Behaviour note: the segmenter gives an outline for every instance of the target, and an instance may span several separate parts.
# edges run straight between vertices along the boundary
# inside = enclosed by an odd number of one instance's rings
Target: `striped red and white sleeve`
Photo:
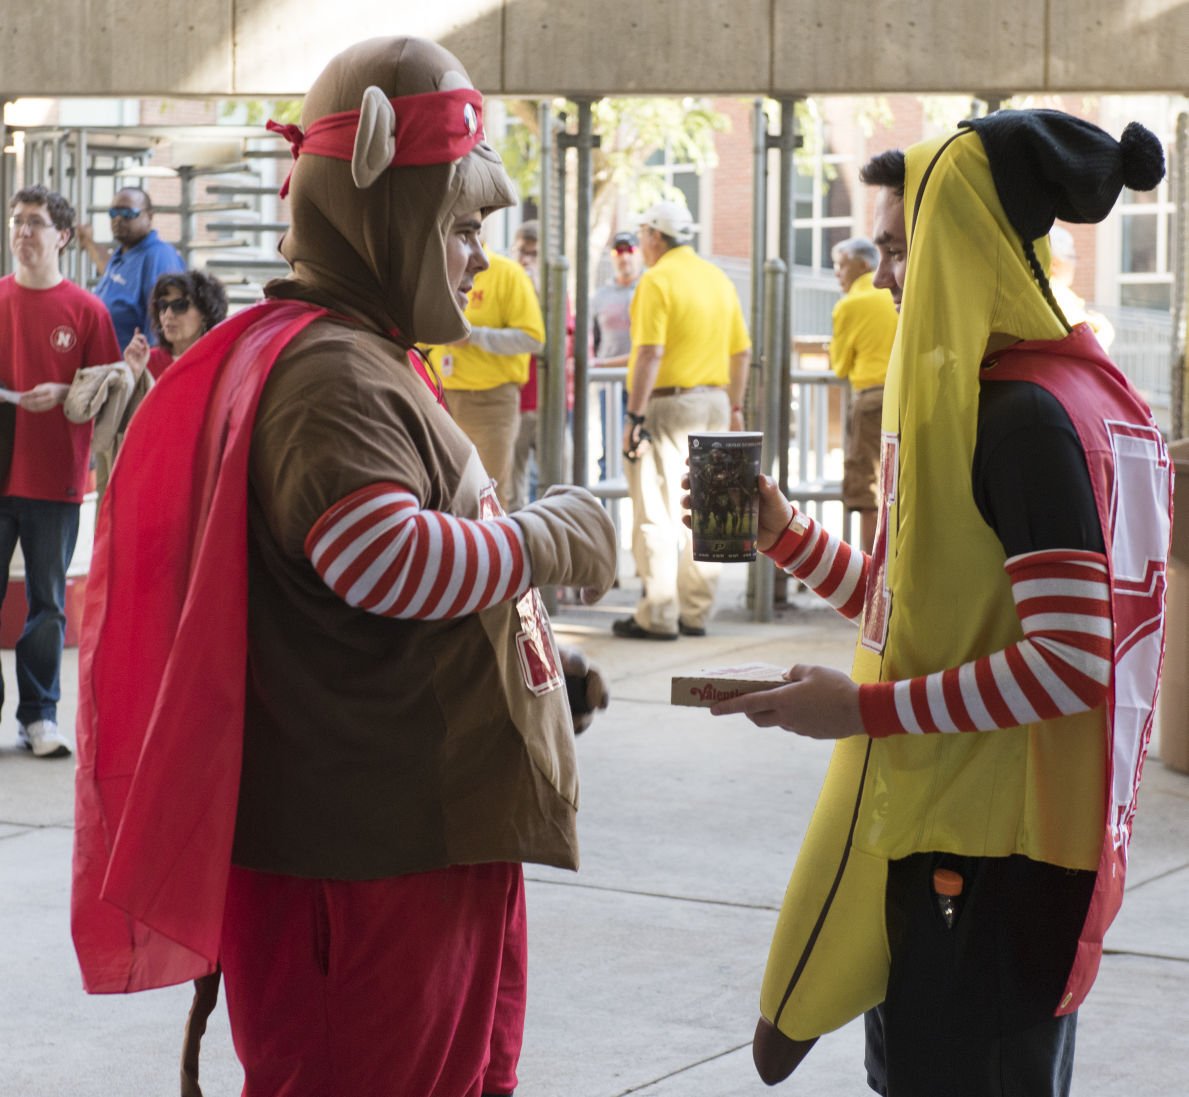
[[[1105,554],[1076,550],[1046,550],[1013,557],[1004,564],[1025,638],[1004,650],[954,668],[913,679],[860,685],[859,696],[864,729],[873,738],[902,733],[981,731],[1017,726],[1087,711],[1104,702],[1112,671],[1112,618],[1108,569]]]
[[[522,595],[531,584],[531,567],[519,525],[505,517],[483,520],[468,519],[421,508],[415,494],[395,483],[376,483],[357,490],[329,508],[315,523],[305,539],[305,553],[324,582],[347,604],[378,615],[409,619],[438,620],[464,616]]]
[[[778,567],[792,575],[821,597],[847,619],[857,621],[862,611],[869,557],[843,540],[831,534],[810,517],[795,511],[793,518],[786,529],[766,553]]]

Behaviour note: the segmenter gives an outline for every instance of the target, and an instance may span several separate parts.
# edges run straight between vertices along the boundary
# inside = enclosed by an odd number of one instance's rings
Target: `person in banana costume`
[[[1150,732],[1163,651],[1165,574],[1171,522],[1171,465],[1149,409],[1083,325],[1069,326],[1048,286],[1048,232],[1055,220],[1096,223],[1106,216],[1124,186],[1151,190],[1163,176],[1163,152],[1156,137],[1134,122],[1117,141],[1089,122],[1055,111],[1002,111],[866,165],[863,180],[877,187],[874,235],[882,257],[874,284],[891,289],[901,311],[883,405],[880,519],[873,554],[858,553],[794,509],[769,480],[762,483],[761,549],[860,625],[852,674],[795,665],[785,686],[719,704],[715,714],[744,713],[755,723],[838,741],[786,895],[768,959],[753,1055],[770,1085],[788,1076],[820,1035],[866,1013],[868,1083],[889,1097],[1061,1095],[1069,1093],[1076,1012],[1095,978],[1105,931],[1120,905],[1138,781]],[[958,874],[961,891],[939,909],[936,871]]]

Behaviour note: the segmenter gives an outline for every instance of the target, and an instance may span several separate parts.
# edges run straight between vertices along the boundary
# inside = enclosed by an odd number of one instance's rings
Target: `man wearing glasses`
[[[70,755],[70,747],[56,725],[60,667],[65,630],[64,605],[67,567],[74,551],[88,466],[91,426],[71,424],[59,410],[77,369],[113,361],[120,357],[111,320],[99,300],[62,276],[58,257],[73,235],[74,211],[62,196],[35,185],[17,192],[10,203],[9,229],[15,273],[0,280],[0,448],[0,602],[6,594],[9,565],[19,541],[24,559],[27,618],[16,648],[18,741],[38,758]]]
[[[79,239],[102,277],[95,291],[111,313],[120,347],[125,348],[139,329],[152,342],[156,342],[149,307],[149,300],[156,281],[163,274],[183,271],[186,265],[174,247],[159,237],[152,225],[153,208],[149,195],[138,187],[127,187],[117,193],[109,210],[113,239],[118,246],[110,253],[95,243],[91,225],[79,225]]]

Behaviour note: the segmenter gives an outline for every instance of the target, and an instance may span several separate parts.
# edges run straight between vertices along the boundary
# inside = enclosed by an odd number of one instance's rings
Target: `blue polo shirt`
[[[121,247],[112,254],[104,274],[94,291],[110,312],[121,350],[128,345],[138,326],[151,344],[156,342],[149,309],[151,291],[161,274],[184,271],[185,267],[181,257],[174,247],[161,239],[155,230],[150,230],[146,237],[131,247]]]

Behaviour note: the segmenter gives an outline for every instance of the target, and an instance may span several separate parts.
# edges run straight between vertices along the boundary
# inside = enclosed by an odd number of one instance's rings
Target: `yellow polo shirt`
[[[538,342],[543,342],[545,337],[544,324],[535,288],[529,276],[517,262],[487,251],[490,267],[475,276],[465,315],[472,327],[501,328],[518,328]],[[509,382],[522,385],[528,380],[530,354],[498,355],[473,345],[433,348],[430,359],[441,376],[444,389],[474,391],[491,389]]]
[[[855,391],[883,385],[899,319],[890,291],[873,287],[873,274],[869,272],[856,278],[845,295],[835,304],[832,315],[833,333],[829,349],[831,367],[838,376],[848,380]]]
[[[645,344],[665,347],[655,384],[655,388],[729,384],[729,357],[750,348],[750,340],[736,290],[726,274],[685,245],[669,249],[640,279],[630,305],[632,350],[627,381],[630,392],[637,348]]]

